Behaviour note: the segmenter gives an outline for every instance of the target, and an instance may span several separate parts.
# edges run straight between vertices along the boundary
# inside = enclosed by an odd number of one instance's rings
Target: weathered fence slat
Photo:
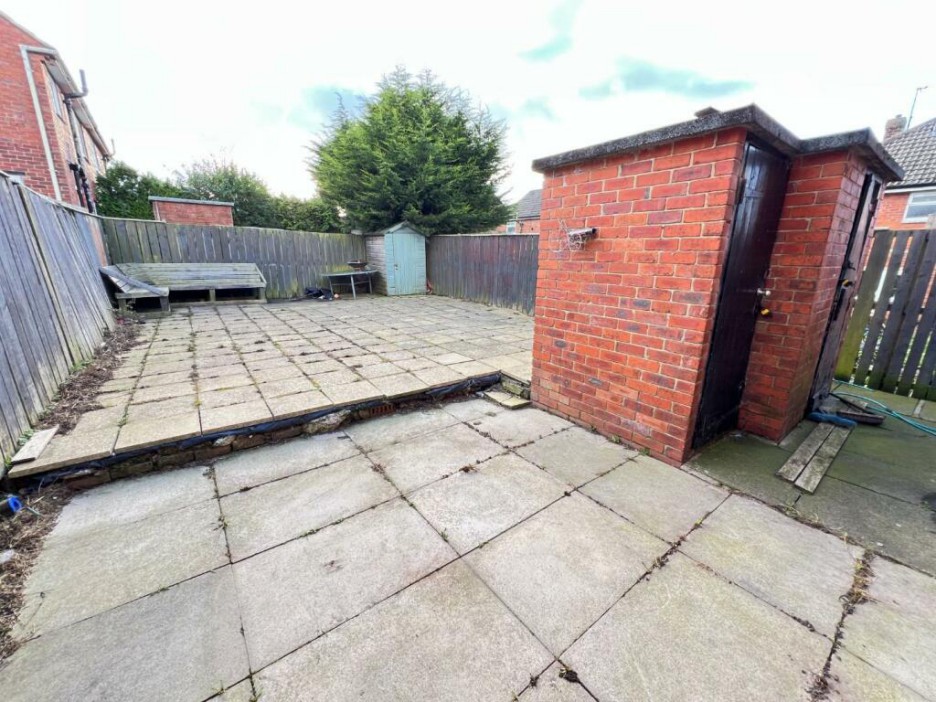
[[[936,229],[892,232],[876,232],[872,248],[837,366],[836,377],[887,392],[932,399],[936,394],[936,333]]]

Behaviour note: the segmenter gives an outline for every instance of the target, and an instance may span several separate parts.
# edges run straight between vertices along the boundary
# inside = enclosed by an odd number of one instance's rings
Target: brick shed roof
[[[893,184],[893,187],[905,187],[936,184],[936,119],[932,119],[905,131],[892,138],[886,142],[886,149],[900,165],[904,172],[903,179]]]
[[[542,189],[536,189],[530,191],[519,200],[516,206],[516,218],[519,220],[540,219],[541,209]]]
[[[847,149],[853,149],[864,156],[873,169],[888,182],[903,178],[903,172],[899,165],[877,140],[869,128],[808,139],[799,139],[757,106],[752,105],[725,112],[707,111],[696,119],[590,146],[534,160],[532,166],[535,171],[542,172],[563,166],[593,159],[635,151],[656,145],[736,127],[744,128],[781,152],[791,156]]]

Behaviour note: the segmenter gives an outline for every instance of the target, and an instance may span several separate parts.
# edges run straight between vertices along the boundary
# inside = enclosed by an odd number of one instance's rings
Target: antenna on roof
[[[914,97],[909,114],[907,122],[906,129],[909,129],[911,125],[915,108],[916,103],[920,93],[924,90],[928,89],[929,85],[924,85],[916,88]]]

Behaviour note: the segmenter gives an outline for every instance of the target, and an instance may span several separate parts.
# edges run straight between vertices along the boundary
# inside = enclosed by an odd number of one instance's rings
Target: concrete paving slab
[[[495,366],[478,361],[469,361],[461,363],[452,364],[447,367],[465,377],[479,377],[492,374],[500,370]]]
[[[445,366],[439,366],[437,367],[413,371],[413,375],[423,382],[429,387],[443,387],[461,382],[465,377]]]
[[[710,567],[725,578],[785,612],[809,623],[831,639],[841,616],[841,599],[851,587],[857,562],[863,550],[849,545],[839,538],[799,523],[755,501],[732,495],[689,536],[679,550]]]
[[[242,403],[260,401],[263,399],[256,385],[250,384],[232,388],[210,391],[201,391],[199,395],[199,407],[206,409],[212,409],[230,406]]]
[[[313,412],[331,406],[331,402],[324,393],[315,390],[284,396],[267,398],[267,404],[276,419],[288,418]]]
[[[654,534],[672,543],[684,535],[728,496],[726,491],[708,484],[686,473],[647,456],[640,455],[622,466],[586,485],[582,491],[602,504]]]
[[[651,536],[580,495],[574,494],[559,501],[465,557],[471,567],[550,650],[557,656],[571,644],[643,575],[668,548],[666,543]]]
[[[224,539],[217,502],[205,501],[180,509],[105,529],[95,529],[70,538],[56,538],[54,532],[37,560],[25,586],[25,603],[17,626],[19,636],[30,637],[46,633],[100,613],[218,567],[227,562]]]
[[[268,699],[280,702],[352,700],[444,700],[451,702],[474,700],[508,700],[528,685],[530,678],[545,669],[552,658],[465,565],[457,561],[256,674],[256,685]]]
[[[496,404],[485,399],[478,398],[459,401],[449,402],[443,405],[442,409],[460,421],[467,422],[485,417],[491,417],[504,411],[506,409]]]
[[[215,495],[214,484],[203,465],[163,472],[147,474],[139,477],[111,482],[76,494],[63,509],[52,532],[46,538],[46,544],[83,535],[91,531],[123,525],[182,508],[196,503],[213,499]]]
[[[663,568],[626,595],[563,655],[563,661],[576,671],[581,681],[599,700],[708,700],[748,702],[752,700],[809,701],[808,687],[822,671],[831,643],[758,599],[679,554],[674,554]]]
[[[933,448],[922,454],[918,451],[922,446],[903,442],[904,447],[911,449],[893,453],[885,468],[879,458],[846,450],[839,451],[826,474],[846,482],[917,505],[925,505],[928,497],[936,494],[936,470],[932,469],[933,457]]]
[[[593,702],[594,698],[577,682],[571,682],[559,675],[563,668],[559,663],[553,663],[548,669],[537,678],[535,686],[531,685],[518,699],[522,702]]]
[[[219,494],[223,496],[238,491],[346,459],[359,454],[357,447],[342,431],[317,436],[297,438],[283,443],[235,453],[214,463],[215,478]]]
[[[391,445],[370,454],[371,459],[382,467],[389,479],[403,492],[408,492],[453,473],[466,466],[472,466],[505,451],[502,447],[462,424],[458,424],[429,433],[410,438]]]
[[[117,426],[123,419],[125,412],[125,405],[122,403],[112,407],[92,411],[84,413],[79,419],[71,431],[81,433],[111,428]]]
[[[562,496],[567,487],[528,462],[514,455],[503,455],[480,463],[471,471],[457,471],[449,477],[429,485],[411,494],[410,500],[425,517],[448,541],[459,553],[463,554],[494,537]]]
[[[239,560],[307,533],[391,499],[399,494],[374,468],[364,456],[356,456],[326,466],[258,486],[247,491],[228,495],[221,500],[232,558]]]
[[[266,402],[261,399],[222,407],[215,408],[199,407],[202,431],[204,434],[254,425],[271,420],[273,416]]]
[[[258,670],[437,569],[458,556],[412,508],[399,498],[307,537],[295,540],[235,564],[234,569],[252,668]]]
[[[192,367],[169,373],[164,373],[145,376],[140,378],[137,388],[146,388],[164,385],[187,382],[191,380],[192,372]]]
[[[253,385],[253,379],[247,372],[212,377],[204,377],[200,375],[197,382],[199,393],[203,394],[209,391],[232,389],[233,388]]]
[[[199,435],[201,431],[199,412],[193,409],[184,413],[158,420],[148,420],[137,422],[129,422],[121,427],[114,449],[117,453],[130,450],[144,448],[172,441],[177,441]]]
[[[364,365],[356,368],[356,372],[365,378],[370,379],[392,375],[404,372],[403,369],[389,362],[383,362],[374,364]]]
[[[117,406],[124,407],[129,404],[132,394],[131,392],[107,392],[99,394],[95,398],[95,403],[105,408],[113,407]]]
[[[708,446],[688,463],[687,467],[713,478],[726,485],[774,505],[787,506],[793,504],[801,493],[789,482],[778,478],[775,474],[799,444],[789,446],[789,450],[778,447],[751,435],[738,433],[728,435]],[[809,422],[810,429],[816,424]]]
[[[578,427],[573,427],[538,440],[517,450],[519,454],[561,480],[577,487],[607,472],[637,455],[637,452],[614,443],[599,435]]]
[[[819,523],[836,532],[845,533],[859,543],[930,574],[936,574],[936,541],[933,537],[933,511],[925,507],[914,505],[843,482],[827,475],[812,495],[804,494],[796,504],[797,511],[806,518]]]
[[[870,601],[859,605],[844,621],[842,643],[845,649],[883,673],[928,699],[936,699],[936,632],[932,625],[933,612],[936,607],[936,579],[882,559],[874,559],[871,567],[873,576],[869,589]]]
[[[67,435],[56,435],[37,459],[13,466],[8,474],[12,478],[22,477],[52,470],[75,463],[90,461],[110,456],[120,428],[115,426],[103,429],[78,433],[74,432]]]
[[[421,393],[430,387],[428,383],[407,372],[386,376],[371,378],[370,382],[383,393],[387,397],[405,396],[405,395]]]
[[[323,389],[326,395],[332,402],[336,406],[359,403],[384,398],[384,393],[368,381],[362,380],[355,382],[342,384],[328,387]]]
[[[190,395],[194,396],[196,393],[195,383],[190,380],[183,382],[144,388],[138,388],[134,391],[131,404],[138,404]]]
[[[511,448],[520,446],[573,426],[570,422],[541,410],[530,408],[526,408],[506,413],[501,413],[494,416],[486,416],[469,422],[478,431],[490,437],[502,445]]]
[[[210,699],[216,702],[259,702],[259,697],[255,695],[249,679],[248,679],[226,689],[219,695]]]
[[[352,424],[346,430],[347,435],[364,451],[371,451],[449,426],[454,424],[458,421],[448,413],[438,409],[420,409],[412,411],[397,412],[387,416]]]
[[[313,384],[304,376],[290,378],[282,380],[262,382],[257,385],[258,391],[267,399],[289,395],[313,390]]]
[[[851,702],[859,700],[895,702],[927,702],[925,698],[851,654],[846,649],[840,649],[832,656],[829,680],[829,700],[836,702]]]
[[[127,408],[126,419],[127,423],[133,423],[159,421],[195,410],[197,406],[194,396],[187,395],[179,398],[174,398],[138,405],[131,405]]]
[[[63,629],[51,632],[22,646],[0,671],[0,687],[7,702],[58,702],[62,700],[132,700],[136,702],[169,702],[206,699],[218,690],[246,677],[249,672],[233,579],[229,567],[201,576]]]

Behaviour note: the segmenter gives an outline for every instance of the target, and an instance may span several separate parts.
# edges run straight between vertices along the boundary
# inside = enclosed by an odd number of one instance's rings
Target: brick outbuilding
[[[154,220],[176,224],[197,225],[210,225],[233,226],[233,202],[225,202],[154,196],[150,196],[149,200],[153,209]]]
[[[862,246],[882,183],[900,177],[900,169],[867,129],[801,141],[756,106],[725,112],[707,111],[695,120],[534,161],[534,169],[544,174],[534,340],[532,399],[538,404],[632,444],[676,465],[684,461],[694,448],[736,426],[778,441],[829,391],[822,387],[824,368],[837,353],[840,330],[857,277]]]

